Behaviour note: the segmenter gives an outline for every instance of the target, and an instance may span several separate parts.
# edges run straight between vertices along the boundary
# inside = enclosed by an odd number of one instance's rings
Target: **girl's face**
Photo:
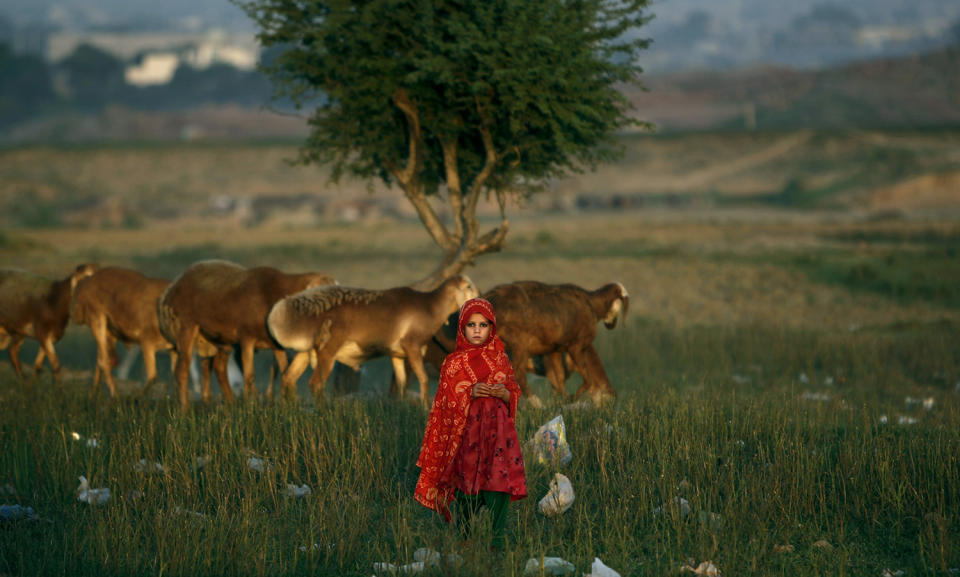
[[[478,345],[482,344],[486,341],[490,334],[492,326],[489,320],[480,313],[473,313],[468,319],[464,326],[464,336],[471,344]]]

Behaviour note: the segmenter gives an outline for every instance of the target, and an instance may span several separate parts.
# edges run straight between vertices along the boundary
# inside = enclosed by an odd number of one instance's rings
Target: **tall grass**
[[[682,564],[710,560],[726,575],[879,575],[885,570],[946,575],[960,567],[960,414],[954,382],[960,381],[956,328],[949,326],[834,334],[767,328],[673,328],[636,321],[627,328],[601,333],[597,345],[620,397],[610,406],[588,410],[552,401],[544,410],[521,405],[517,426],[522,440],[557,413],[564,415],[574,460],[561,468],[539,464],[531,450],[525,450],[529,498],[511,505],[506,551],[492,555],[479,539],[468,546],[436,516],[410,497],[419,471],[415,465],[427,413],[414,404],[330,396],[326,403],[197,406],[184,414],[167,401],[89,400],[83,383],[22,385],[7,377],[0,382],[0,486],[7,485],[2,502],[34,507],[39,519],[0,522],[0,573],[15,575],[371,575],[374,562],[409,563],[420,546],[462,555],[462,564],[427,569],[427,574],[519,575],[530,557],[560,556],[586,572],[595,556],[624,575],[674,575]],[[556,471],[569,476],[578,498],[562,516],[546,518],[535,507]],[[109,487],[113,498],[102,507],[76,501],[80,474],[94,487]],[[312,495],[299,499],[286,495],[287,484],[311,486]],[[935,399],[929,411],[904,401],[909,397]],[[534,378],[533,390],[549,400],[548,384]],[[162,463],[163,472],[140,472],[141,463]],[[261,473],[249,467],[251,456],[268,464]],[[898,424],[901,416],[916,419],[913,425]]]

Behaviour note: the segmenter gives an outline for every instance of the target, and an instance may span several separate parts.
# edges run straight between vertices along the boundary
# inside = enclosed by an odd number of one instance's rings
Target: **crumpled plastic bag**
[[[695,568],[691,566],[695,561],[691,559],[688,564],[681,565],[680,571],[683,572],[687,571],[703,577],[720,577],[721,574],[718,568],[709,561],[703,561]]]
[[[572,505],[575,499],[575,495],[570,480],[564,475],[560,473],[556,473],[553,480],[551,480],[548,492],[538,503],[539,511],[546,516],[554,516],[562,513],[569,509]]]
[[[434,566],[439,566],[441,558],[439,551],[423,547],[425,548],[420,548],[415,551],[413,556],[415,561],[425,563],[425,565]]]
[[[533,448],[539,463],[544,464],[567,465],[572,459],[572,453],[567,442],[564,423],[562,415],[558,415],[539,428],[532,439]]]
[[[136,463],[134,465],[134,470],[140,473],[148,474],[153,473],[164,473],[165,470],[162,464],[158,462],[150,463],[145,459],[141,459]]]
[[[18,504],[11,505],[0,505],[0,521],[6,521],[29,520],[37,518],[34,509],[31,507],[24,507]]]
[[[599,558],[595,557],[595,559],[591,566],[591,571],[589,574],[585,574],[584,577],[621,577],[619,573],[604,564]]]
[[[107,503],[111,497],[109,488],[102,488],[90,489],[86,477],[81,475],[79,478],[80,484],[77,489],[78,497],[78,501],[86,502],[92,505],[101,505]]]
[[[297,498],[302,498],[311,495],[312,491],[311,487],[306,484],[301,485],[299,487],[289,482],[286,486],[286,495],[290,497]]]
[[[536,558],[532,558],[528,560],[525,566],[523,574],[526,577],[534,577],[542,575],[557,577],[569,577],[575,574],[576,568],[573,564],[559,557],[544,557],[542,565],[540,559]]]
[[[397,566],[391,563],[383,562],[374,562],[373,568],[375,575],[391,575],[418,574],[424,572],[425,564],[423,561],[417,561],[406,565]]]
[[[99,443],[98,439],[92,437],[86,439],[86,446],[92,448],[99,448]],[[84,439],[79,433],[75,432],[71,432],[71,436],[74,441],[81,441]]]
[[[264,459],[260,458],[256,456],[250,456],[247,462],[248,468],[259,473],[262,473],[270,469],[270,464]]]

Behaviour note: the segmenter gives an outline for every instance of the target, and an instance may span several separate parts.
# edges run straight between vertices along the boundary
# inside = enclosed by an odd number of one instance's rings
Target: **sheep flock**
[[[308,385],[318,403],[324,399],[325,385],[337,362],[357,370],[370,358],[389,357],[395,374],[390,393],[403,399],[409,366],[419,382],[419,402],[428,407],[428,368],[436,369],[451,342],[449,329],[464,301],[482,295],[493,303],[498,316],[498,330],[507,347],[523,394],[534,407],[543,403],[527,386],[526,372],[534,370],[539,359],[556,395],[566,396],[564,383],[572,372],[580,372],[584,382],[575,395],[600,403],[616,396],[593,344],[599,321],[611,328],[627,314],[629,295],[621,283],[611,283],[593,291],[571,284],[552,285],[528,280],[499,285],[482,294],[467,275],[454,275],[429,292],[403,286],[377,290],[342,286],[331,276],[321,272],[289,273],[267,266],[249,268],[224,260],[204,260],[190,266],[174,279],[152,278],[130,269],[83,263],[63,278],[47,278],[22,269],[0,269],[0,350],[7,349],[17,379],[25,380],[19,353],[26,338],[40,343],[30,379],[37,380],[45,361],[51,368],[54,384],[59,383],[62,369],[53,344],[61,339],[69,322],[88,327],[98,350],[92,363],[91,396],[98,395],[101,379],[116,398],[117,342],[140,347],[146,376],[140,395],[157,386],[156,353],[168,352],[177,401],[184,410],[192,405],[187,385],[194,354],[201,360],[202,401],[212,402],[211,373],[216,374],[223,403],[236,399],[227,374],[228,363],[236,353],[242,366],[244,399],[258,397],[252,361],[256,350],[271,350],[275,359],[265,394],[272,397],[274,380],[279,376],[283,397],[295,401],[298,380],[310,366],[314,369]]]

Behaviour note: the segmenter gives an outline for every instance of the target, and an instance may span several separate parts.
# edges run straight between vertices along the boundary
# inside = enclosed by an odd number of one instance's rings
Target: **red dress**
[[[497,491],[511,494],[512,501],[526,496],[525,472],[514,420],[506,404],[500,399],[489,397],[480,397],[471,402],[462,438],[455,457],[441,478],[441,483],[452,485],[466,494],[477,494],[481,491]]]
[[[486,300],[478,298],[467,301],[461,308],[456,350],[446,357],[442,367],[436,396],[428,420],[417,464],[422,470],[413,496],[418,502],[449,517],[447,508],[457,488],[465,493],[474,494],[481,490],[509,492],[512,501],[526,497],[525,473],[514,421],[520,392],[502,342],[496,334],[496,325],[492,306]],[[480,313],[491,322],[491,334],[484,344],[472,345],[463,335],[464,326],[472,313]],[[495,397],[471,398],[473,386],[480,382],[504,385],[510,393],[509,404]]]

